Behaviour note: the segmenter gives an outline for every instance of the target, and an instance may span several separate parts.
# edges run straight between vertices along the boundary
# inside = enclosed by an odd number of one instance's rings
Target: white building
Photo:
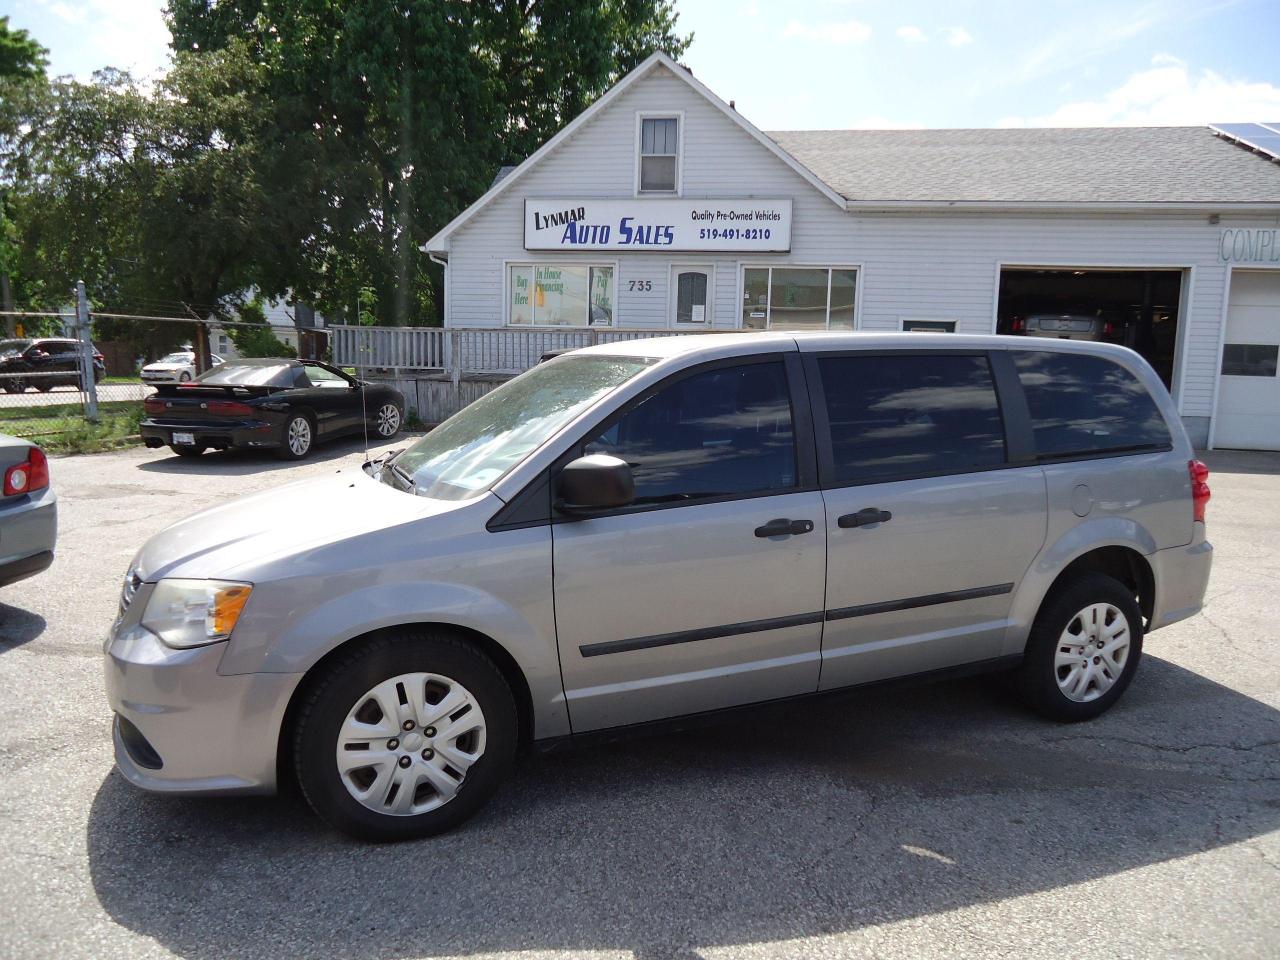
[[[942,329],[973,333],[1015,332],[1035,313],[1088,315],[1105,323],[1105,336],[1140,350],[1167,380],[1196,444],[1280,450],[1280,163],[1206,127],[1094,129],[762,132],[667,56],[656,53],[434,236],[423,249],[445,265],[446,327],[552,327],[602,325],[630,328]]]

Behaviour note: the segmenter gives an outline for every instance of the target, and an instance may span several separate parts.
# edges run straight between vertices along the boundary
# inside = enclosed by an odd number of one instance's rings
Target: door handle
[[[759,538],[766,538],[804,534],[810,532],[815,528],[813,522],[808,520],[792,520],[780,517],[754,529],[754,535]]]
[[[875,508],[865,508],[857,512],[840,516],[837,521],[840,528],[850,528],[886,522],[892,519],[892,512]]]

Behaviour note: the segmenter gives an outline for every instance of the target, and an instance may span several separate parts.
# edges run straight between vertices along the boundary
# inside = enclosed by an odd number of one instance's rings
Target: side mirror
[[[556,507],[559,511],[573,515],[585,515],[600,511],[627,506],[635,500],[634,481],[630,466],[621,459],[603,454],[594,454],[575,459],[562,469],[558,478]]]

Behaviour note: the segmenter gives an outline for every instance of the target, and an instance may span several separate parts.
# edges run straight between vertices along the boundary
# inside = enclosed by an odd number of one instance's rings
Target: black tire
[[[400,635],[382,637],[354,644],[351,650],[329,663],[304,694],[293,730],[293,763],[298,783],[305,798],[318,815],[336,829],[360,839],[376,842],[400,841],[435,835],[456,827],[477,812],[508,776],[515,759],[519,731],[514,695],[498,667],[479,649],[448,631],[424,629]],[[375,812],[354,798],[343,783],[334,760],[338,734],[349,712],[366,692],[392,677],[419,671],[447,676],[471,692],[485,717],[486,741],[483,754],[466,772],[455,796],[440,806],[421,814],[400,816]]]
[[[37,390],[42,393],[49,393],[55,385],[47,381],[42,381],[36,384]]]
[[[1023,662],[1013,676],[1015,688],[1030,707],[1048,718],[1064,722],[1077,722],[1098,717],[1118,701],[1132,680],[1141,659],[1144,626],[1141,612],[1132,591],[1110,576],[1096,572],[1085,574],[1055,589],[1045,600],[1036,618],[1029,637]],[[1076,621],[1077,614],[1092,604],[1106,603],[1115,607],[1127,620],[1130,639],[1129,651],[1118,676],[1107,690],[1092,700],[1082,701],[1072,699],[1060,688],[1055,660],[1063,633]]]
[[[13,377],[5,380],[4,385],[5,391],[12,394],[20,394],[25,392],[27,388],[27,382],[21,377]]]
[[[289,460],[301,460],[309,456],[315,446],[316,440],[316,427],[314,418],[307,413],[292,412],[288,416],[282,428],[280,443],[276,450],[276,454],[280,459]],[[307,424],[310,439],[305,449],[295,451],[290,445],[290,434],[293,423],[300,420]]]
[[[183,457],[197,457],[202,455],[207,450],[205,446],[198,445],[194,446],[186,445],[170,445],[170,448],[174,454]]]

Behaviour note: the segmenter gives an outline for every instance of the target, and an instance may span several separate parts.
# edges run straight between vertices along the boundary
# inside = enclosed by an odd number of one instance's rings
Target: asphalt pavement
[[[0,408],[36,408],[62,405],[79,402],[84,395],[76,386],[57,386],[46,392],[41,392],[31,388],[20,394],[0,391]],[[97,398],[99,403],[141,400],[153,392],[154,387],[138,382],[125,384],[97,384]]]
[[[1214,455],[1209,530],[1217,551],[1206,614],[1150,636],[1139,674],[1118,708],[1088,725],[1060,726],[1029,715],[985,680],[866,690],[847,698],[760,708],[708,728],[526,758],[492,804],[461,830],[433,840],[393,846],[365,846],[323,828],[297,798],[200,800],[152,797],[130,788],[112,769],[109,711],[101,687],[101,643],[116,608],[121,577],[139,544],[173,520],[245,492],[359,463],[359,445],[345,443],[295,467],[256,454],[210,454],[191,461],[141,449],[51,461],[62,509],[58,559],[43,575],[0,593],[0,958],[383,958],[460,956],[633,958],[948,957],[1275,957],[1280,954],[1280,455]]]

